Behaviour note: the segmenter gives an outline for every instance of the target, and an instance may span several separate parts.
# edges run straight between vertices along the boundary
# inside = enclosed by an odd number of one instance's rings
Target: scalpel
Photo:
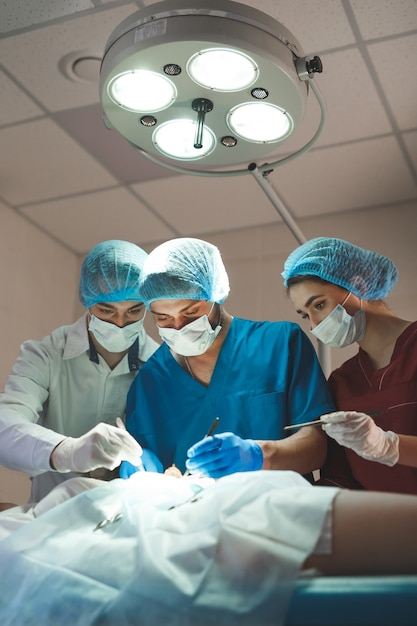
[[[217,416],[213,421],[209,429],[205,435],[204,438],[211,436],[216,428],[220,420],[219,416],[218,418]],[[183,475],[183,476],[187,476],[190,474],[190,470],[188,469],[186,469]]]

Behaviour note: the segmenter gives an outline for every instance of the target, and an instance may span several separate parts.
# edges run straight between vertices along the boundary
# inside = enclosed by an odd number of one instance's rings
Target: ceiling
[[[179,175],[148,161],[115,132],[104,128],[98,94],[99,61],[110,33],[123,19],[139,9],[155,3],[148,0],[133,2],[114,0],[4,0],[0,6],[0,146],[0,204],[19,213],[74,253],[83,255],[99,241],[112,238],[128,239],[146,247],[165,239],[180,236],[208,237],[213,233],[276,223],[280,216],[251,175],[219,178]],[[306,55],[320,55],[324,70],[314,78],[327,104],[327,123],[319,140],[308,154],[275,169],[268,178],[295,220],[417,201],[417,1],[409,0],[241,0],[279,20],[300,41]],[[318,103],[309,96],[306,115],[297,142],[306,140],[314,133],[319,117]],[[71,69],[79,56],[92,59],[83,66],[75,64],[75,75]]]

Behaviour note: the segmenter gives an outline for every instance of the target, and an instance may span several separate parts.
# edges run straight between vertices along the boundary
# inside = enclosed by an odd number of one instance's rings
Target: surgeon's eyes
[[[169,316],[164,315],[160,315],[153,313],[152,314],[153,316],[155,321],[158,322],[164,322],[168,320],[169,318]]]
[[[135,307],[127,311],[127,314],[132,316],[136,316],[141,314],[143,310],[143,306],[141,305],[142,306]]]
[[[110,309],[103,307],[98,307],[98,311],[103,315],[110,315],[114,313],[114,309]]]
[[[309,310],[314,313],[315,312],[321,312],[324,308],[326,304],[325,300],[322,300],[314,302],[314,304],[310,305]],[[304,320],[308,320],[310,316],[309,315],[308,313],[300,311],[297,311],[302,319]]]

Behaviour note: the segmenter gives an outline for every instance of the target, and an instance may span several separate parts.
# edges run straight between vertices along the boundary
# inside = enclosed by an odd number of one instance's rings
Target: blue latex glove
[[[154,453],[147,449],[143,449],[141,460],[145,471],[163,473],[163,468],[162,464],[158,458]],[[133,474],[139,471],[143,471],[141,467],[133,464],[127,461],[122,461],[119,470],[119,477],[123,479],[127,479]]]
[[[243,439],[236,435],[230,432],[226,432],[213,436],[206,437],[189,449],[187,453],[188,459],[185,466],[194,474],[201,474],[208,477],[217,478],[237,472],[252,471],[261,469],[263,465],[263,453],[261,447],[255,441],[248,439]]]

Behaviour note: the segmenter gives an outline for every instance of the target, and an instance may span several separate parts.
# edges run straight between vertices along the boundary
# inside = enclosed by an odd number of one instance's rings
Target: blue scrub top
[[[297,324],[288,322],[260,322],[234,318],[220,352],[209,386],[205,386],[190,376],[174,359],[165,343],[154,354],[142,367],[131,386],[127,399],[126,418],[127,429],[143,447],[151,449],[159,458],[165,468],[174,464],[184,472],[188,448],[202,439],[216,416],[221,419],[215,433],[232,432],[242,437],[258,440],[278,440],[286,436],[283,426],[309,421],[336,409],[311,341]]]

